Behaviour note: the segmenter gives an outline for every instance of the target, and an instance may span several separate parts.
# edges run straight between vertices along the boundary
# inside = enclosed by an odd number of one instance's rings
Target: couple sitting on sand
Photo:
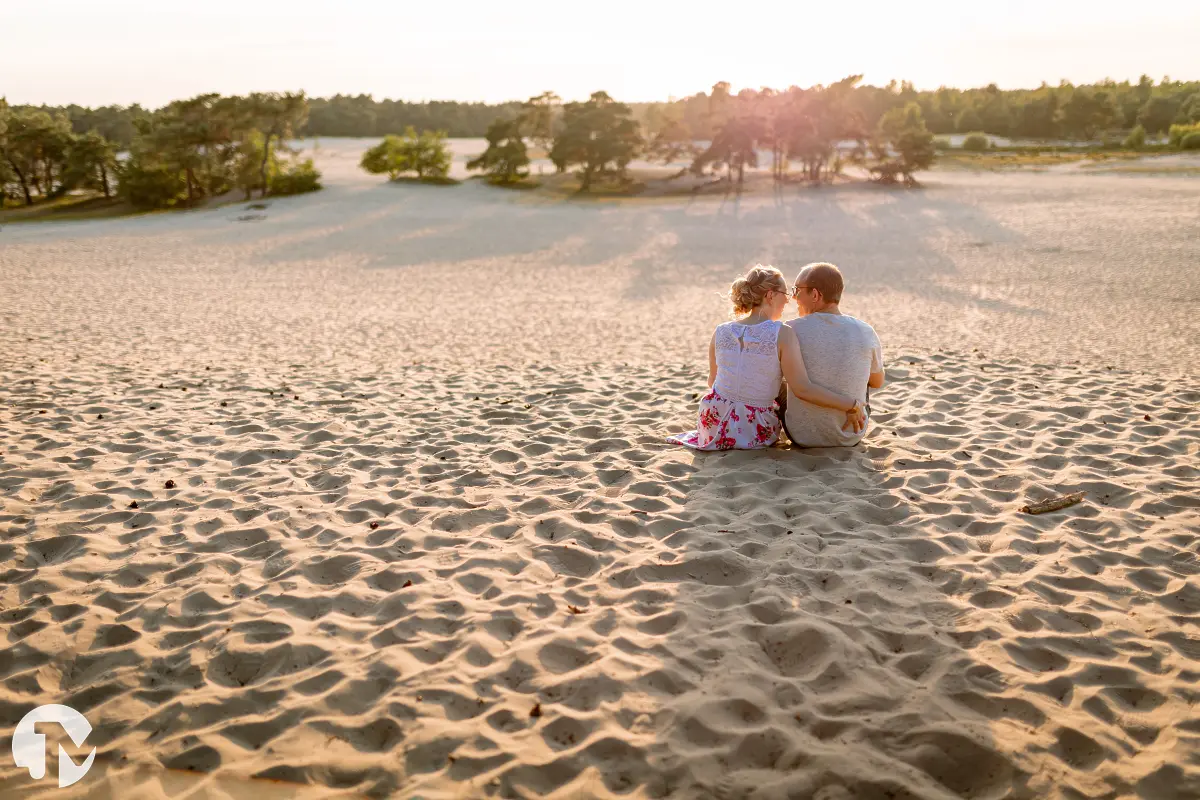
[[[814,263],[803,267],[790,291],[779,269],[758,265],[731,285],[734,312],[742,317],[718,326],[709,345],[709,391],[700,401],[697,430],[669,437],[670,441],[698,450],[758,449],[772,446],[779,440],[781,428],[794,445],[806,447],[853,446],[863,439],[869,421],[868,388],[881,388],[884,380],[882,349],[877,335],[869,324],[841,313],[839,306],[844,284],[840,271],[830,263]],[[800,317],[785,324],[779,322],[789,297],[794,298]]]

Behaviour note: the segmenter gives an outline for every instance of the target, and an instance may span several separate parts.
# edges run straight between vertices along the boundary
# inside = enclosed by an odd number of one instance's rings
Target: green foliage
[[[1011,133],[1016,136],[1038,139],[1046,139],[1055,138],[1062,135],[1058,93],[1052,88],[1044,85],[1041,89],[1029,94],[1022,100],[1019,95],[1013,100],[1014,118]]]
[[[62,114],[52,115],[46,111],[25,107],[10,109],[5,105],[3,134],[0,138],[0,159],[6,162],[6,194],[20,195],[27,205],[32,204],[34,195],[46,199],[60,196],[70,188],[64,181],[67,165],[67,155],[73,140],[69,120]]]
[[[706,168],[726,167],[730,173],[737,171],[737,182],[739,186],[743,183],[745,166],[758,166],[758,147],[766,138],[764,121],[753,113],[752,107],[725,111],[725,117],[709,147],[695,157],[690,168],[693,173],[702,174]]]
[[[261,165],[264,153],[265,138],[261,132],[256,129],[250,129],[244,133],[238,143],[231,165],[232,169],[229,179],[231,187],[241,189],[246,200],[250,200],[256,190],[265,195],[262,179]],[[269,173],[277,171],[277,156],[270,156]]]
[[[668,106],[664,108],[654,107],[648,111],[645,127],[649,136],[644,155],[647,160],[667,164],[676,163],[696,157],[697,152],[692,134],[684,120],[682,112],[678,107]]]
[[[269,194],[273,196],[293,195],[320,190],[322,187],[320,181],[320,173],[315,167],[311,158],[287,164],[270,177]]]
[[[983,152],[989,149],[990,145],[990,140],[984,133],[978,132],[971,132],[963,140],[961,144],[961,149],[970,152]]]
[[[943,137],[936,137],[934,140],[934,147],[936,152],[945,152],[952,149],[951,141],[947,138]]]
[[[1190,135],[1194,133],[1200,132],[1200,124],[1188,125],[1177,124],[1170,126],[1168,136],[1169,147],[1176,149],[1185,149],[1183,146],[1184,140]]]
[[[859,142],[858,151],[863,151],[868,137],[866,119],[868,114],[854,102],[861,76],[855,74],[827,87],[814,87],[810,89],[792,88],[778,100],[779,106],[770,125],[783,143],[783,155],[800,160],[802,168],[808,180],[817,182],[829,177],[829,166],[835,163],[837,146],[840,141],[853,140]]]
[[[981,130],[993,135],[1035,138],[1095,138],[1077,123],[1088,124],[1086,114],[1065,116],[1061,107],[1078,91],[1107,93],[1115,118],[1108,127],[1127,129],[1141,121],[1151,137],[1161,131],[1139,118],[1148,101],[1157,98],[1179,109],[1169,122],[1184,124],[1200,122],[1200,83],[1142,78],[1135,83],[1106,81],[1092,86],[1042,85],[1037,88],[1001,91],[993,85],[967,89],[944,87],[919,93],[904,81],[883,87],[856,85],[847,102],[862,116],[865,130],[872,130],[886,111],[917,101],[930,130],[936,134]],[[308,119],[293,128],[297,135],[380,137],[412,126],[418,130],[444,130],[452,137],[480,137],[494,118],[518,116],[532,104],[549,108],[549,118],[556,125],[559,115],[557,99],[548,92],[523,104],[513,102],[496,105],[434,101],[414,103],[397,100],[376,100],[370,95],[307,99]],[[677,112],[693,141],[711,141],[725,120],[722,115],[734,98],[727,83],[709,93],[699,93],[671,103],[633,104],[631,110],[652,135],[658,128],[642,117],[652,108]],[[71,106],[33,109],[67,116],[73,133],[79,135],[95,130],[122,149],[129,149],[137,132],[137,120],[159,114],[138,106],[90,108]],[[790,90],[755,92],[760,99],[792,95]],[[523,131],[526,138],[540,144],[539,134],[530,128]],[[269,130],[260,121],[246,126]],[[760,109],[764,118],[775,116]],[[556,130],[544,127],[552,137]]]
[[[956,130],[961,133],[966,133],[972,131],[980,131],[983,127],[983,122],[978,112],[972,108],[968,108],[961,113],[956,122]]]
[[[482,170],[494,181],[500,183],[514,183],[528,176],[530,160],[527,154],[525,145],[521,137],[521,121],[517,119],[507,119],[501,118],[494,121],[488,128],[487,137],[488,146],[484,153],[467,163],[468,170]]]
[[[405,152],[401,138],[394,135],[388,135],[377,145],[367,150],[360,161],[360,168],[371,174],[387,174],[390,179],[394,180],[409,169],[406,161]]]
[[[548,152],[552,145],[557,132],[562,104],[561,99],[557,94],[547,91],[524,102],[517,120],[521,133],[544,151]]]
[[[372,174],[386,174],[394,181],[406,172],[415,172],[419,178],[446,178],[451,164],[451,157],[446,145],[446,133],[425,131],[418,135],[410,126],[402,137],[387,135],[380,144],[367,150],[360,162],[361,168]]]
[[[627,166],[643,145],[637,124],[631,117],[629,106],[614,100],[603,91],[592,94],[588,101],[568,103],[563,110],[562,128],[555,139],[550,154],[550,159],[561,172],[573,165],[581,166],[581,191],[589,191],[594,177],[614,177],[623,180]]]
[[[498,116],[513,116],[521,112],[522,104],[512,102],[496,105],[442,101],[412,103],[399,100],[376,100],[370,95],[339,95],[329,98],[310,99],[310,114],[306,125],[297,131],[308,136],[341,136],[374,137],[401,132],[411,126],[418,130],[445,130],[450,137],[482,137],[491,121]]]
[[[117,164],[116,159],[116,147],[95,130],[81,136],[73,137],[67,156],[67,166],[64,176],[64,183],[71,188],[81,188],[102,191],[106,197],[111,197]]]
[[[1123,146],[1129,149],[1138,150],[1142,149],[1145,145],[1146,141],[1146,129],[1140,124],[1135,126],[1124,140]]]
[[[1182,124],[1200,124],[1200,90],[1188,96],[1181,104],[1175,122]]]
[[[1180,149],[1185,150],[1200,150],[1200,130],[1195,130],[1183,136],[1180,145]]]
[[[1180,105],[1178,101],[1171,97],[1158,96],[1149,98],[1138,112],[1137,120],[1146,132],[1152,135],[1160,135],[1167,131],[1176,118]]]
[[[893,109],[882,116],[878,126],[876,145],[872,148],[878,161],[868,168],[884,182],[894,182],[897,175],[902,176],[907,184],[914,184],[913,172],[930,168],[935,158],[933,135],[927,130],[919,104],[911,101],[906,107]]]
[[[418,137],[411,127],[406,130],[405,142],[408,162],[419,178],[446,178],[451,165],[451,156],[446,144],[447,134],[442,131],[423,131]]]
[[[136,207],[149,209],[175,206],[187,197],[187,186],[182,171],[143,152],[131,155],[121,166],[119,173],[119,195]]]
[[[260,185],[264,187],[263,196],[271,182],[270,170],[274,152],[274,144],[291,137],[305,123],[308,113],[307,98],[303,92],[295,93],[253,93],[241,102],[242,116],[264,135],[264,151],[260,166]]]
[[[1094,91],[1081,87],[1075,89],[1061,109],[1061,118],[1063,126],[1069,135],[1086,140],[1094,139],[1096,135],[1118,124],[1120,117],[1119,111],[1108,91]]]

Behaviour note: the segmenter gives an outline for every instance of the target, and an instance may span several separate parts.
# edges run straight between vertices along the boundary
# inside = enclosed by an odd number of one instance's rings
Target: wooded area
[[[1170,148],[1200,149],[1200,82],[1139,80],[1076,86],[1065,82],[1029,90],[1001,90],[995,87],[917,91],[907,81],[876,88],[853,76],[827,86],[732,91],[727,83],[670,103],[623,104],[598,91],[587,101],[564,104],[549,91],[525,102],[497,104],[376,100],[369,95],[309,99],[302,93],[256,93],[242,98],[205,94],[151,111],[139,106],[101,108],[9,106],[0,99],[0,199],[17,198],[27,204],[82,189],[121,196],[141,208],[191,204],[238,188],[246,194],[286,194],[319,188],[319,175],[310,161],[288,159],[287,139],[308,136],[388,136],[368,163],[394,177],[410,169],[422,177],[443,177],[450,164],[443,153],[445,137],[487,137],[489,149],[470,165],[505,183],[527,174],[526,141],[546,152],[560,172],[578,165],[584,189],[595,179],[624,178],[626,165],[636,157],[667,164],[688,161],[694,174],[724,170],[729,180],[742,181],[746,167],[757,166],[760,151],[771,152],[775,178],[784,179],[793,163],[803,178],[819,183],[854,162],[882,181],[906,180],[933,161],[935,134],[977,133],[1037,140],[1069,140],[1137,150],[1166,135]],[[987,148],[986,137],[972,136],[966,148]],[[858,143],[851,153],[837,145],[848,141]]]
[[[916,102],[929,130],[936,135],[979,131],[998,136],[1037,139],[1089,140],[1108,131],[1128,131],[1140,123],[1151,137],[1166,134],[1171,124],[1200,124],[1200,81],[1155,80],[1143,75],[1138,82],[1105,82],[1089,85],[1045,84],[1035,89],[1002,90],[993,85],[972,89],[942,88],[918,91],[905,81],[881,87],[856,84],[847,102],[873,127],[888,110]],[[521,102],[494,104],[435,101],[419,103],[378,99],[365,95],[310,98],[307,120],[295,130],[299,136],[345,136],[376,137],[403,132],[407,128],[444,131],[449,137],[483,137],[494,118],[519,113]],[[77,135],[94,130],[121,149],[129,148],[137,132],[133,120],[153,114],[139,105],[90,108],[73,105],[62,107],[34,107],[51,115],[64,114]],[[707,118],[708,93],[699,93],[671,102],[629,104],[635,119],[644,126],[663,114],[678,114],[695,140],[710,140],[715,132]],[[787,95],[810,90],[794,88],[744,90],[737,95]]]
[[[183,204],[193,206],[204,199],[240,189],[248,200],[256,190],[261,196],[290,194],[320,189],[319,176],[311,160],[293,160],[286,143],[307,118],[307,100],[303,94],[256,93],[245,97],[223,97],[214,93],[172,103],[152,113],[141,113],[130,121],[132,132],[127,144],[107,137],[97,118],[84,118],[98,126],[80,133],[66,112],[28,107],[10,107],[0,99],[0,205],[7,196],[18,197],[28,206],[39,200],[52,200],[77,189],[95,190],[110,198],[115,190],[134,207],[159,208]],[[118,159],[118,148],[126,152]]]

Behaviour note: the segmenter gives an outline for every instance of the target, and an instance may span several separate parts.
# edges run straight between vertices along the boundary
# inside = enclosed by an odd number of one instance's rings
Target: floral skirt
[[[668,441],[698,450],[760,449],[773,445],[779,437],[781,426],[774,401],[770,407],[752,406],[723,398],[714,389],[700,400],[697,430],[668,437]]]

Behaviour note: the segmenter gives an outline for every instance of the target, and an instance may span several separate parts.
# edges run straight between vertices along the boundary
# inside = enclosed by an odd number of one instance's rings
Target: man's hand
[[[860,403],[856,403],[851,410],[846,412],[846,421],[842,427],[843,431],[852,431],[857,434],[863,432],[867,420],[865,410]]]

